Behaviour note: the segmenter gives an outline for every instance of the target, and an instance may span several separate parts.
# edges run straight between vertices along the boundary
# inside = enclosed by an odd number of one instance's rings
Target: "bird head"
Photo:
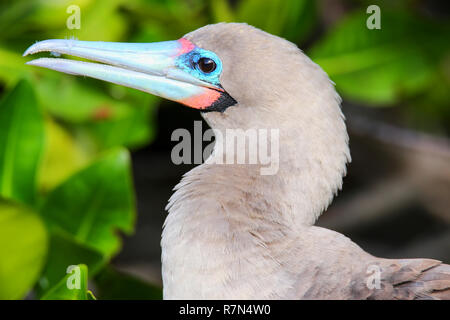
[[[293,96],[297,98],[296,103],[307,102],[319,88],[314,86],[317,76],[330,86],[328,79],[321,69],[314,64],[292,43],[243,23],[220,23],[206,26],[189,33],[178,40],[155,43],[120,43],[93,41],[61,40],[47,40],[38,42],[27,49],[24,55],[45,51],[84,58],[93,62],[56,58],[42,58],[30,61],[29,65],[39,66],[70,74],[86,76],[137,89],[178,102],[201,111],[206,119],[218,126],[247,128],[254,119],[276,119],[277,113],[289,117],[294,110],[281,110],[284,104],[289,106]],[[267,112],[273,116],[257,117],[257,112]]]

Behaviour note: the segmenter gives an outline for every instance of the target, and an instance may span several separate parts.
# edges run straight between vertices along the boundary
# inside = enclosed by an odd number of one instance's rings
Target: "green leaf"
[[[158,0],[136,0],[132,1],[128,0],[122,5],[133,13],[133,18],[129,23],[138,23],[141,28],[157,30],[162,33],[158,37],[160,40],[175,39],[186,33],[194,30],[208,23],[208,16],[204,14],[205,0],[192,0],[188,1],[182,0],[168,0],[164,1]]]
[[[78,79],[72,76],[63,75],[60,77],[47,76],[37,84],[38,97],[42,105],[56,118],[62,120],[77,131],[81,131],[89,136],[89,141],[94,143],[94,149],[103,150],[118,146],[137,147],[149,143],[153,135],[151,124],[151,112],[154,108],[158,100],[148,94],[140,93],[139,99],[135,99],[135,95],[131,90],[123,89],[118,86],[111,86],[111,95],[97,89],[93,89],[93,84],[101,84],[97,81],[88,79]]]
[[[265,31],[288,39],[295,42],[303,40],[308,34],[317,21],[317,13],[315,1],[305,0],[246,0],[240,2],[236,11],[236,22],[245,22],[256,27],[260,28]]]
[[[111,267],[107,267],[95,277],[96,288],[100,299],[109,300],[120,299],[125,300],[129,299],[138,300],[162,300],[162,288],[143,281],[133,276],[117,271]]]
[[[95,122],[91,122],[81,125],[76,128],[77,132],[86,134],[90,137],[92,142],[95,142],[95,147],[100,150],[108,149],[113,147],[124,146],[131,148],[136,148],[147,144],[153,139],[155,132],[149,124],[150,123],[149,119],[150,109],[137,106],[125,116],[117,119],[112,118],[103,120],[100,119]]]
[[[44,153],[42,166],[39,172],[39,189],[45,192],[50,190],[73,174],[88,162],[89,157],[84,149],[83,150],[74,138],[65,128],[49,118],[45,121],[45,126],[47,141]]]
[[[120,238],[116,232],[120,230],[128,234],[133,231],[135,216],[135,204],[130,169],[130,158],[128,152],[124,149],[119,149],[107,153],[63,183],[49,194],[40,211],[42,215],[51,228],[63,230],[73,236],[77,241],[97,250],[109,257],[118,251],[120,247]]]
[[[235,14],[234,14],[232,9],[231,8],[228,0],[213,0],[211,3],[212,14],[215,22],[234,22],[235,18]]]
[[[37,289],[38,296],[41,296],[51,288],[55,286],[66,274],[67,268],[72,265],[84,264],[89,268],[91,275],[95,275],[103,266],[107,261],[101,253],[82,244],[77,242],[72,236],[60,231],[53,231],[50,235],[50,243],[48,253],[47,263],[40,279]]]
[[[45,261],[47,249],[47,233],[44,224],[36,214],[26,208],[4,200],[0,200],[0,299],[18,299],[23,298],[36,281]]]
[[[44,145],[44,127],[43,116],[38,107],[31,85],[25,81],[20,81],[14,89],[0,104],[0,195],[5,198],[13,199],[30,204],[32,204],[35,198],[38,167],[39,166]]]
[[[28,77],[31,73],[31,69],[24,63],[24,58],[19,54],[1,47],[0,48],[0,80],[6,84],[8,88],[16,84],[19,79]]]
[[[0,34],[0,39],[12,39],[26,29],[27,24],[25,20],[33,13],[38,5],[36,1],[16,0],[12,1],[2,1],[0,4],[0,29],[5,31]],[[17,23],[17,21],[21,21],[21,23]]]
[[[128,0],[111,0],[107,1],[85,0],[62,0],[54,1],[40,0],[36,1],[22,0],[13,0],[4,5],[0,3],[0,27],[5,31],[0,36],[0,40],[15,41],[25,39],[33,40],[51,38],[68,38],[74,36],[83,40],[92,40],[115,41],[126,31],[127,25],[119,11],[119,5]],[[71,5],[76,5],[80,7],[81,17],[81,22],[80,29],[67,29],[66,22],[71,13],[67,13],[67,8]]]
[[[107,1],[90,1],[89,5],[81,11],[81,22],[80,29],[76,29],[70,30],[64,27],[58,38],[74,36],[78,39],[96,41],[119,41],[127,29],[127,24],[123,17],[119,11],[119,7],[122,2],[127,2],[124,0],[109,0]],[[69,15],[62,12],[61,13],[66,19]],[[64,10],[68,7],[65,5]]]
[[[365,26],[368,15],[360,11],[340,21],[310,52],[312,59],[322,67],[336,84],[338,89],[344,96],[353,100],[379,105],[391,105],[398,102],[402,99],[426,90],[431,86],[437,65],[450,46],[446,42],[445,32],[449,29],[405,13],[383,10],[381,17],[381,29],[370,30]]]
[[[95,298],[92,293],[92,292],[88,290],[88,269],[86,265],[81,264],[77,265],[74,265],[67,269],[67,274],[61,281],[40,299],[44,300],[95,300]]]
[[[119,118],[125,116],[129,112],[128,107],[130,107],[127,103],[109,96],[97,88],[93,88],[93,83],[101,85],[96,80],[86,79],[79,79],[73,76],[55,74],[51,74],[40,81],[37,85],[37,91],[38,97],[42,104],[56,117],[66,122],[75,124],[98,120],[98,119]]]

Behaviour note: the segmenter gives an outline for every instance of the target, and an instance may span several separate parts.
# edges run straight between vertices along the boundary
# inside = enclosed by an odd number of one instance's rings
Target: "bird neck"
[[[170,200],[168,207],[170,213],[180,210],[190,218],[211,220],[213,214],[227,221],[236,221],[237,225],[247,224],[253,228],[258,228],[267,223],[270,227],[279,226],[312,225],[330,203],[335,193],[341,186],[346,164],[349,159],[348,139],[343,118],[339,108],[337,126],[330,128],[317,128],[313,131],[307,123],[291,127],[283,125],[276,135],[269,128],[265,140],[257,140],[257,147],[253,149],[249,140],[249,130],[240,131],[246,144],[239,149],[231,149],[243,153],[247,161],[251,160],[251,155],[261,150],[262,144],[266,145],[265,149],[273,163],[262,162],[239,164],[236,152],[230,157],[230,149],[227,143],[229,139],[225,129],[217,129],[215,150],[205,163],[193,169],[184,176]],[[217,138],[219,133],[223,140]],[[222,143],[222,148],[217,146]]]
[[[295,121],[273,117],[274,123],[273,128],[279,127],[278,144],[278,170],[272,174],[261,174],[261,168],[268,164],[229,164],[220,162],[228,155],[229,148],[219,148],[216,141],[215,151],[206,162],[187,173],[176,187],[167,207],[169,214],[166,219],[161,241],[164,290],[165,297],[216,297],[218,292],[229,292],[235,288],[235,297],[242,297],[242,288],[238,285],[221,290],[210,284],[229,283],[222,279],[230,279],[242,274],[248,275],[245,282],[251,290],[259,288],[260,274],[270,274],[276,278],[282,278],[277,262],[267,254],[267,247],[277,246],[276,252],[298,240],[298,234],[304,234],[305,228],[311,226],[331,201],[334,194],[341,185],[346,163],[349,159],[348,139],[342,115],[337,102],[328,111],[316,105],[302,109],[302,116],[294,117]],[[213,117],[224,117],[215,122],[211,116],[207,120],[211,127],[216,128],[226,137],[226,129],[232,126],[220,126],[219,121],[226,121],[226,115],[217,114]],[[273,281],[277,286],[266,288],[270,293],[259,293],[265,297],[286,288]],[[249,155],[253,152],[247,143],[243,150]],[[271,119],[266,115],[257,115],[256,119]],[[227,110],[228,115],[238,111],[237,106],[235,110]],[[312,109],[320,114],[313,115]],[[254,128],[262,128],[255,123]],[[192,283],[197,285],[194,289]]]

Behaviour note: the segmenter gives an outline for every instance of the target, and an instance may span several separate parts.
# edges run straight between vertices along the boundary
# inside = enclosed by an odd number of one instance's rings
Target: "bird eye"
[[[216,64],[213,59],[207,58],[200,58],[198,62],[198,66],[201,71],[205,73],[209,73],[213,72],[216,68]]]

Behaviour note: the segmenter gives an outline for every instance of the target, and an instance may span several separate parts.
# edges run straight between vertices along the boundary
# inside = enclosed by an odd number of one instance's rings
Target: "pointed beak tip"
[[[25,50],[25,52],[21,55],[24,57],[30,54],[31,52],[31,50],[29,50],[33,47],[31,45],[29,48]]]
[[[36,42],[36,43],[28,47],[25,51],[22,56],[24,57],[28,55],[33,54],[38,52],[38,50],[36,50],[36,48],[39,43],[40,42]]]
[[[45,51],[47,51],[52,48],[52,46],[57,48],[57,46],[55,45],[61,46],[60,41],[56,40],[45,40],[41,41],[38,41],[27,48],[23,54],[23,56],[25,56]]]
[[[57,69],[59,68],[61,64],[61,60],[60,59],[46,58],[39,58],[25,62],[26,65],[34,66],[39,67],[49,68],[58,71],[63,72],[65,71],[61,68]]]

